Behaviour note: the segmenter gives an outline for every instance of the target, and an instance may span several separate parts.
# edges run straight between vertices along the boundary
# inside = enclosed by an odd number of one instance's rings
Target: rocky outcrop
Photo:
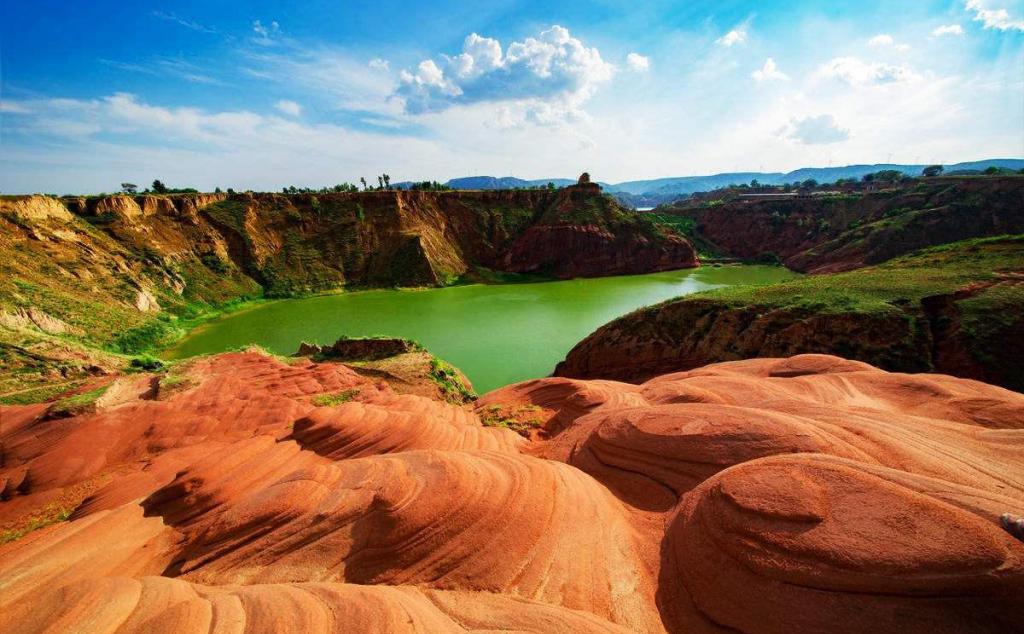
[[[298,356],[306,356],[343,361],[371,361],[423,350],[418,344],[407,339],[383,337],[359,338],[342,337],[333,344],[327,345],[313,344],[302,342],[296,354]]]
[[[821,195],[802,195],[783,200],[762,199],[723,194],[724,198],[716,198],[714,192],[659,208],[663,212],[694,219],[696,239],[713,243],[713,248],[724,255],[749,260],[767,259],[780,261],[788,267],[802,272],[821,273],[844,271],[880,263],[922,248],[972,238],[1024,232],[1024,177],[948,177],[917,180],[882,190],[864,192],[839,190]]]
[[[7,215],[24,223],[32,223],[54,221],[60,223],[72,221],[72,217],[67,208],[57,199],[49,196],[37,195],[29,196],[0,196],[0,214]]]
[[[923,332],[914,333],[917,323],[908,321],[908,315],[897,313],[867,314],[818,314],[812,310],[792,308],[775,309],[763,306],[737,307],[711,300],[692,299],[676,301],[628,315],[603,326],[576,345],[554,371],[554,375],[575,378],[599,378],[639,382],[661,374],[696,368],[710,363],[754,358],[787,356],[800,353],[832,353],[868,361],[895,371],[923,372],[931,370],[930,342]]]
[[[1024,544],[1005,529],[1001,517],[1024,504],[1019,434],[1024,433],[1024,395],[949,376],[890,374],[862,363],[817,354],[726,363],[656,378],[641,385],[556,378],[528,381],[490,393],[473,409],[394,392],[337,363],[285,362],[254,352],[199,358],[159,383],[187,375],[191,386],[159,401],[130,388],[98,412],[42,422],[38,407],[1,407],[0,523],[8,527],[41,509],[63,509],[50,525],[0,544],[0,630],[57,632],[86,623],[93,632],[205,632],[228,623],[244,623],[246,631],[531,632],[920,632],[1012,632],[1024,607]],[[532,441],[477,415],[496,407],[530,409],[546,422]],[[355,389],[359,395],[344,404],[318,405],[318,396]]]

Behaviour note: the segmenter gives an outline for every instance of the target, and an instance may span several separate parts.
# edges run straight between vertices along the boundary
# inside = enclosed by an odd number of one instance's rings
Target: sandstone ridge
[[[86,623],[93,632],[324,631],[455,632],[1003,632],[1014,630],[1024,606],[1024,545],[1000,526],[1000,515],[1024,507],[1024,394],[949,376],[891,374],[865,364],[822,354],[724,363],[652,379],[641,385],[556,378],[527,381],[484,395],[473,408],[400,393],[341,364],[279,359],[252,351],[197,359],[167,375],[139,375],[98,410],[62,419],[45,419],[45,406],[3,406],[0,520],[6,526],[58,507],[66,518],[0,545],[0,630],[23,632],[60,631]],[[495,405],[532,411],[541,425],[532,441],[486,420]],[[353,392],[347,402],[320,406],[319,396]]]

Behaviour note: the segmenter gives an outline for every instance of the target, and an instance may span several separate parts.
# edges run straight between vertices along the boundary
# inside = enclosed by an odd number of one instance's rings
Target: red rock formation
[[[189,632],[230,631],[547,632],[1014,632],[1024,607],[1024,545],[1000,525],[1000,516],[1024,509],[1024,395],[976,382],[939,375],[893,375],[861,363],[820,355],[723,363],[634,384],[550,378],[513,385],[483,396],[477,409],[500,405],[536,406],[547,413],[540,436],[531,442],[506,429],[483,427],[473,409],[392,392],[337,364],[287,363],[252,352],[199,359],[165,391],[122,388],[93,414],[47,421],[40,406],[3,407],[0,521],[7,523],[55,501],[74,506],[72,517],[0,546],[0,631]],[[358,387],[355,400],[333,407],[316,407],[316,395]]]
[[[694,219],[696,232],[703,241],[710,242],[722,254],[743,259],[776,258],[791,269],[811,273],[830,273],[850,270],[878,263],[927,247],[971,238],[1024,232],[1024,180],[1017,177],[942,177],[892,185],[884,190],[864,193],[836,192],[832,195],[795,197],[787,200],[730,198],[728,193],[712,192],[693,199],[683,199],[664,210]]]

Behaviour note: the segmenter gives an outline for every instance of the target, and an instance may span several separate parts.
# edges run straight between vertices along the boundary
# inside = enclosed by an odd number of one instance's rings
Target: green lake
[[[782,267],[747,265],[698,268],[650,274],[509,285],[473,285],[421,290],[372,290],[269,302],[213,320],[192,332],[163,355],[171,359],[224,351],[255,343],[279,354],[292,355],[302,341],[329,343],[341,336],[387,335],[411,338],[426,346],[432,353],[456,365],[468,376],[479,394],[521,380],[546,376],[574,345],[602,324],[636,309],[674,297],[728,285],[776,283],[797,276]]]

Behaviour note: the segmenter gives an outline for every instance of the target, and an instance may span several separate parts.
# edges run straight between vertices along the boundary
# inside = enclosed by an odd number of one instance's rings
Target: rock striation
[[[1015,630],[1024,605],[1024,544],[1000,524],[1024,507],[1024,395],[981,383],[939,375],[892,374],[858,362],[820,354],[720,363],[635,384],[555,378],[528,381],[488,393],[473,407],[397,392],[338,363],[279,359],[254,351],[197,359],[167,375],[137,375],[95,412],[49,420],[42,406],[1,406],[0,524],[7,527],[59,506],[69,517],[0,544],[0,631],[37,632],[86,627],[90,632],[327,631],[448,632],[1003,632]],[[528,408],[544,423],[532,439],[482,422],[494,406]],[[319,396],[354,390],[347,402],[321,406]]]

